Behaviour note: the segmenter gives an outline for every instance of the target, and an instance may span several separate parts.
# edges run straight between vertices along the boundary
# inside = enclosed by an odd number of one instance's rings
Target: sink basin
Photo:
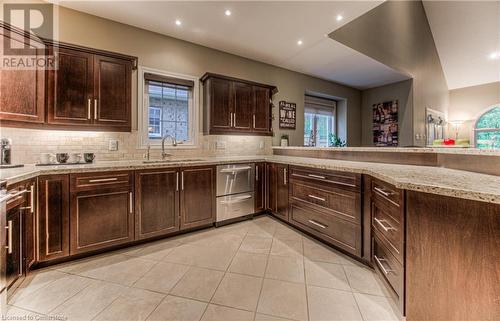
[[[162,163],[166,163],[185,162],[189,162],[198,161],[202,161],[202,159],[197,159],[194,158],[190,159],[174,159],[156,160],[144,160],[143,163],[147,164]]]

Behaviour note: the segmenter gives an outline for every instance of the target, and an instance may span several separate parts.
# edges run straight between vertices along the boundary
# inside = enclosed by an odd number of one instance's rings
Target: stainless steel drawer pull
[[[253,127],[255,130],[256,126],[256,117],[254,113],[253,115]]]
[[[390,226],[386,226],[382,223],[386,221],[385,220],[381,220],[376,218],[374,218],[375,222],[385,231],[388,232],[390,230],[396,230],[395,228],[389,225]]]
[[[179,191],[179,172],[176,172],[176,191]]]
[[[231,168],[221,169],[220,172],[225,173],[230,173],[240,171],[244,171],[251,170],[251,168],[250,166],[247,166],[243,167],[239,167]]]
[[[254,196],[250,195],[247,195],[245,196],[240,197],[236,198],[231,199],[233,200],[224,201],[220,201],[220,204],[230,204],[239,203],[252,198]]]
[[[384,196],[388,197],[393,194],[395,193],[391,192],[388,192],[378,187],[374,187],[374,190],[379,193],[383,195]]]
[[[255,175],[256,181],[259,181],[259,167],[257,164],[255,167]]]
[[[30,187],[30,201],[31,213],[34,213],[35,205],[35,187],[33,183]]]
[[[181,190],[184,190],[184,172],[181,172]]]
[[[308,174],[307,176],[320,179],[326,179],[326,177],[324,176],[312,174]]]
[[[89,183],[106,182],[116,181],[119,179],[115,177],[114,178],[110,178],[96,179],[91,179],[90,178]]]
[[[132,192],[129,192],[129,207],[130,205],[129,211],[131,215],[133,212],[133,203]]]
[[[319,227],[323,229],[326,229],[327,227],[327,226],[317,222],[313,220],[308,220],[308,222]]]
[[[285,168],[283,169],[284,181],[284,185],[287,185],[287,168]]]
[[[325,202],[327,200],[324,198],[313,195],[309,194],[308,197],[318,200]]]
[[[374,257],[378,265],[384,274],[387,275],[394,272],[394,270],[388,269],[386,269],[382,263],[382,262],[386,261],[386,260],[382,258],[378,258],[375,254]]]
[[[8,230],[7,232],[8,234],[7,245],[4,247],[8,250],[8,254],[10,254],[13,252],[12,245],[13,240],[12,231],[12,224],[13,226],[12,220],[9,220],[8,223],[8,225],[4,228]]]
[[[98,108],[97,99],[94,99],[94,119],[97,120],[98,118]]]
[[[88,107],[87,105],[88,111],[88,117],[87,117],[90,121],[91,117],[91,100],[92,99],[88,98]]]

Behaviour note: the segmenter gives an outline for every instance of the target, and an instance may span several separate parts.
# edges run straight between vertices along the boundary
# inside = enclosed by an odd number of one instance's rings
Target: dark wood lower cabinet
[[[254,194],[255,204],[254,206],[256,214],[258,212],[264,211],[266,207],[266,190],[265,167],[265,163],[255,163],[255,179],[254,184],[255,196]]]
[[[69,236],[69,175],[64,174],[60,175],[50,175],[38,177],[38,261],[42,262],[69,256]]]
[[[36,180],[29,180],[25,185],[27,192],[26,196],[27,200],[27,204],[24,210],[23,217],[23,223],[24,231],[23,235],[24,239],[24,245],[23,249],[24,255],[24,265],[27,271],[36,263],[36,242],[37,244],[36,235],[36,215],[37,211],[36,196]]]
[[[130,242],[134,240],[134,223],[133,180],[129,174],[128,186],[120,186],[125,183],[119,182],[117,187],[111,185],[102,187],[96,186],[89,190],[79,190],[77,185],[80,180],[79,174],[71,175],[71,200],[70,233],[71,237],[70,246],[70,254],[73,255],[102,249]],[[98,179],[105,183],[116,177],[99,178],[103,175],[97,172],[94,179],[85,176],[91,182],[99,183]],[[114,176],[113,173],[106,173],[107,175]]]
[[[136,239],[145,239],[169,234],[179,230],[179,168],[171,168],[160,170],[137,171],[135,175],[135,200],[136,216],[135,223]]]
[[[275,163],[268,163],[266,166],[266,175],[268,190],[268,199],[267,208],[276,216],[286,221],[289,219],[288,212],[288,165]]]
[[[211,166],[209,167],[201,167],[181,168],[181,174],[180,211],[180,230],[213,224],[215,219],[216,184],[215,186],[216,176],[215,167]]]

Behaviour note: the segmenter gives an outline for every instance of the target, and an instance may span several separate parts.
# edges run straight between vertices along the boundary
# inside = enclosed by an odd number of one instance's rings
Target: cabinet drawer
[[[382,275],[390,287],[396,294],[398,298],[402,298],[404,286],[404,269],[402,264],[397,261],[393,255],[389,252],[387,248],[382,241],[378,238],[374,236],[373,243],[373,262],[375,267]]]
[[[324,188],[329,187],[334,187],[356,191],[360,191],[361,179],[361,175],[353,173],[332,171],[327,171],[314,169],[301,167],[291,167],[290,172],[290,178],[291,182],[296,181],[300,181],[321,186]]]
[[[372,228],[375,234],[377,234],[386,241],[389,249],[394,256],[401,262],[403,261],[403,232],[404,226],[401,221],[401,218],[394,217],[388,207],[378,202],[372,202]]]
[[[372,187],[371,187],[373,198],[381,202],[387,203],[387,204],[395,209],[395,210],[401,208],[403,204],[403,191],[394,187],[394,186],[385,182],[379,180],[373,179],[372,182]]]
[[[133,182],[132,173],[128,171],[123,172],[92,173],[78,174],[71,174],[71,191],[77,191],[92,190],[96,188],[105,188],[128,187]]]
[[[359,256],[361,252],[361,227],[348,221],[340,219],[333,215],[318,211],[306,203],[296,200],[292,200],[290,207],[290,223],[291,223],[323,239],[328,242],[353,254]]]
[[[324,189],[307,185],[302,182],[295,182],[291,184],[290,192],[292,197],[302,201],[310,203],[322,208],[322,209],[331,211],[333,215],[336,215],[344,219],[360,225],[360,194],[352,191],[335,188]]]

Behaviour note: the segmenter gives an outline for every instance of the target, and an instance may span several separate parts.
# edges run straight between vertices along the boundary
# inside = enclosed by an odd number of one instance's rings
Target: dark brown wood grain
[[[288,175],[288,165],[273,163],[266,163],[266,175],[268,195],[268,200],[267,207],[273,215],[285,221],[289,220],[288,211],[288,190],[289,186]]]
[[[266,204],[265,205],[266,199],[266,192],[265,163],[261,162],[255,164],[255,172],[256,172],[254,184],[255,213],[260,212],[265,210]]]
[[[498,320],[500,284],[499,280],[500,262],[500,205],[495,204],[461,199],[411,191],[406,191],[407,211],[406,298],[406,316],[408,321],[467,320]]]
[[[215,167],[209,166],[207,167],[187,167],[181,169],[180,196],[180,229],[183,230],[201,226],[210,225],[215,222],[215,174]]]
[[[255,98],[255,101],[253,114],[255,118],[253,129],[254,132],[259,132],[268,133],[272,131],[271,120],[271,110],[270,106],[271,96],[271,90],[268,88],[256,86],[253,86],[253,90]]]
[[[234,113],[233,120],[233,124],[234,130],[243,131],[247,132],[252,130],[253,125],[253,121],[254,97],[253,90],[253,86],[245,83],[237,82],[232,82],[232,103],[233,101],[232,112]]]
[[[69,217],[70,213],[69,204],[69,175],[63,174],[59,175],[40,176],[38,179],[38,240],[39,246],[38,257],[38,261],[48,261],[59,258],[68,256],[70,243],[69,236]]]
[[[227,81],[215,78],[209,80],[204,89],[205,91],[209,92],[209,100],[204,103],[209,105],[204,107],[208,110],[206,115],[208,116],[209,124],[205,128],[205,132],[209,134],[213,131],[218,131],[222,132],[231,130],[232,124],[231,116],[232,118],[231,87],[231,83]]]
[[[136,239],[145,239],[169,234],[179,230],[179,170],[177,167],[161,170],[136,171],[135,176],[135,204],[136,210],[135,221]]]

